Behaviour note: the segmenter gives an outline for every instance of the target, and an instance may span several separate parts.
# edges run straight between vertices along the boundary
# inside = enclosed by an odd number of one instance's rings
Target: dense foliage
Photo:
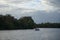
[[[0,15],[0,29],[5,29],[9,30],[10,29],[33,29],[35,24],[31,17],[23,17],[17,20],[17,19],[10,15]]]
[[[37,24],[37,27],[42,28],[60,28],[60,23],[40,23],[42,24]]]
[[[12,16],[8,14],[6,15],[0,15],[0,30],[8,29],[6,30],[15,29],[32,29],[36,27],[43,28],[60,28],[60,23],[47,23],[43,24],[45,23],[39,24],[34,23],[33,19],[30,17],[23,17],[19,19],[17,19]]]

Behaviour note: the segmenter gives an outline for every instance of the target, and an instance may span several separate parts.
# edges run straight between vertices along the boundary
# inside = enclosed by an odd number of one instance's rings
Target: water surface
[[[60,40],[60,29],[58,28],[40,28],[40,31],[35,31],[34,29],[32,30],[10,30],[8,31],[9,30],[4,31],[0,31],[0,40]]]

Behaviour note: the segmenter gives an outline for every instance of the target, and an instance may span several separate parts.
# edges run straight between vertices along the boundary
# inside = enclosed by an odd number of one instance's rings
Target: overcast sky
[[[3,15],[8,14],[10,14],[16,17],[17,18],[19,18],[23,16],[31,16],[34,20],[36,23],[49,22],[53,22],[54,23],[55,22],[60,23],[60,0],[0,0],[0,14],[5,14]]]

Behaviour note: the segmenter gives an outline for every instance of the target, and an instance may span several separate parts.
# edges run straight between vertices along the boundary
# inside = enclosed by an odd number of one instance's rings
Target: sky
[[[4,14],[10,14],[16,18],[19,18],[25,16],[31,16],[33,18],[34,22],[39,23],[44,23],[48,22],[55,23],[60,23],[60,0],[0,0],[0,14],[6,15]]]

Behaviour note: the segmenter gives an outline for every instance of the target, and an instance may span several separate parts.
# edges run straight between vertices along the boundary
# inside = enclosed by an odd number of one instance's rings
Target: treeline
[[[6,30],[15,29],[33,29],[35,25],[35,24],[31,17],[23,17],[19,19],[17,19],[12,16],[8,14],[6,15],[0,15],[0,30],[8,29]]]
[[[13,29],[11,30],[16,29],[32,29],[37,27],[40,28],[60,28],[60,23],[48,23],[36,24],[31,17],[24,17],[17,19],[12,16],[8,14],[6,15],[0,15],[0,30],[6,30],[4,29],[9,30]]]
[[[60,28],[60,23],[40,23],[42,24],[37,24],[37,27],[40,28]]]

